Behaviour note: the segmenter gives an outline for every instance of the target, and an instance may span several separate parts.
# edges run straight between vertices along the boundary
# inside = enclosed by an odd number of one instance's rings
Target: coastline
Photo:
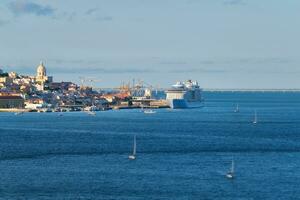
[[[30,110],[22,108],[21,109],[17,108],[0,108],[0,112],[29,112]]]
[[[0,113],[6,112],[7,113],[17,113],[34,112],[44,113],[49,112],[56,112],[60,113],[67,112],[88,112],[84,110],[77,110],[59,111],[55,111],[55,109],[51,109],[47,111],[45,109],[41,109],[35,110],[29,109],[7,108],[0,108]],[[162,105],[160,106],[143,106],[145,107],[137,106],[114,106],[104,109],[100,110],[96,110],[99,111],[115,110],[132,109],[161,109],[168,108],[170,107],[166,105]]]

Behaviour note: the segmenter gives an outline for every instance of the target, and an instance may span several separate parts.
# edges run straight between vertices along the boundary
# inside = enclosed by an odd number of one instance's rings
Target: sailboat
[[[227,172],[226,177],[229,179],[233,179],[234,177],[234,162],[232,159],[231,168],[229,172]]]
[[[237,113],[239,112],[239,104],[237,104],[235,109],[234,112]]]
[[[134,139],[133,150],[133,154],[131,155],[129,155],[129,159],[132,160],[136,159],[136,136],[135,134]]]
[[[253,124],[256,124],[257,122],[257,113],[255,109],[254,117]]]

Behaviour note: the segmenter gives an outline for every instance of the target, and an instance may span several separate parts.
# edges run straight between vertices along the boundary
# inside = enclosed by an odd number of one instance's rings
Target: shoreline
[[[24,109],[20,109],[16,108],[6,109],[0,108],[0,113],[27,113],[31,112],[34,113],[56,113],[73,112],[88,112],[90,111],[82,110],[77,110],[55,111],[55,109],[46,111],[41,109],[41,110]],[[117,110],[134,109],[162,109],[169,108],[169,106],[147,106],[143,107],[135,106],[114,106],[101,110],[95,110],[93,111],[100,112],[111,110]]]
[[[0,108],[0,112],[29,112],[29,110],[24,108],[20,109],[18,108]]]

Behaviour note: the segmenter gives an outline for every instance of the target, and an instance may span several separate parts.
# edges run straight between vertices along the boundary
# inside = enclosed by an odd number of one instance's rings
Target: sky
[[[243,89],[300,88],[300,0],[294,0],[62,0],[0,0],[0,68],[5,71],[15,71],[20,74],[34,74],[37,66],[41,60],[45,63],[48,75],[52,75],[55,81],[72,81],[80,84],[79,76],[97,80],[94,84],[98,87],[115,87],[134,78],[143,80],[147,83],[157,87],[168,87],[177,81],[190,79],[197,80],[203,88],[238,88]]]

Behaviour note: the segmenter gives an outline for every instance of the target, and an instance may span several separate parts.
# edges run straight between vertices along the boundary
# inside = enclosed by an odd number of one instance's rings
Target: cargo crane
[[[84,84],[86,83],[84,82],[89,82],[90,84],[90,86],[87,86],[90,87],[92,88],[93,87],[93,83],[97,82],[101,82],[101,80],[100,79],[96,79],[92,77],[79,77],[81,83],[81,87],[86,87]]]
[[[118,91],[121,93],[127,93],[131,95],[132,96],[140,96],[140,97],[144,96],[146,90],[148,93],[152,91],[158,91],[159,87],[158,85],[154,86],[142,80],[138,79],[137,82],[134,78],[132,81],[124,82],[126,81],[121,82],[120,86],[119,87],[103,88],[92,88],[95,90],[112,90],[116,92]],[[102,81],[91,78],[80,77],[81,82],[81,86],[83,86],[85,82],[90,82],[90,83]]]
[[[142,80],[138,79],[137,83],[134,78],[132,81],[132,88],[131,86],[130,91],[132,96],[140,97],[145,96],[150,96],[151,98],[151,94],[154,89],[157,95],[159,85],[154,86]]]

